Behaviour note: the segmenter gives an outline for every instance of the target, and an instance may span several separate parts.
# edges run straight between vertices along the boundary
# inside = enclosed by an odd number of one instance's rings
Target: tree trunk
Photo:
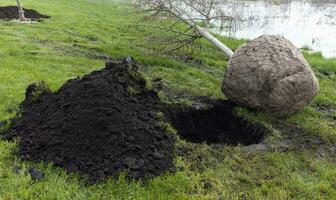
[[[206,39],[209,41],[218,48],[229,58],[231,58],[233,54],[233,51],[212,35],[207,31],[200,27],[196,25],[196,27],[200,35],[201,35]]]
[[[18,8],[19,18],[20,21],[25,21],[26,19],[24,15],[24,11],[22,7],[21,2],[20,0],[16,0]]]
[[[234,52],[228,47],[212,35],[209,32],[209,31],[199,26],[195,23],[190,21],[179,14],[178,13],[168,9],[166,11],[170,13],[176,17],[182,20],[182,21],[190,26],[195,28],[199,34],[210,42],[215,46],[221,50],[228,58],[231,58]]]

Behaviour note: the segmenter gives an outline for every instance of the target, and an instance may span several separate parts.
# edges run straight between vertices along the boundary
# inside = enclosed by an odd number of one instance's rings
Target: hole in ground
[[[206,108],[202,108],[179,106],[172,107],[167,111],[166,116],[167,119],[177,131],[181,138],[194,143],[201,143],[205,142],[209,144],[214,143],[233,145],[250,145],[259,143],[263,141],[265,137],[269,132],[267,128],[260,124],[256,123],[252,123],[245,119],[237,116],[233,114],[234,104],[228,101],[216,101],[211,103],[212,105]]]

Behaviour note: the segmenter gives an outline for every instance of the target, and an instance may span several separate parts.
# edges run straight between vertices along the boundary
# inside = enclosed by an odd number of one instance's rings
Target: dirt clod
[[[1,122],[0,120],[0,128],[4,127],[5,125],[6,127],[6,122]]]
[[[13,165],[13,171],[15,174],[19,174],[22,169],[20,166],[15,165],[14,167]]]
[[[0,19],[4,19],[9,20],[14,19],[18,19],[19,17],[18,11],[18,7],[16,6],[6,6],[4,7],[0,7]],[[26,18],[34,20],[36,20],[44,18],[50,18],[49,16],[41,14],[38,12],[32,9],[25,9],[24,7],[24,13]]]
[[[35,168],[29,168],[28,172],[30,175],[32,180],[34,181],[38,181],[42,180],[45,176],[45,173]]]
[[[30,84],[27,88],[25,94],[25,98],[23,102],[22,101],[20,110],[21,109],[29,108],[31,105],[41,100],[42,97],[52,93],[49,87],[46,83],[42,81],[43,82],[34,83]]]
[[[158,110],[160,101],[158,97],[146,88],[146,83],[142,76],[128,63],[108,63],[104,69],[92,73],[81,78],[71,80],[67,82],[55,93],[46,93],[39,97],[39,101],[27,104],[24,108],[19,119],[14,120],[10,132],[16,132],[21,138],[19,145],[19,152],[25,160],[51,162],[55,165],[65,168],[69,172],[78,172],[86,176],[90,181],[97,181],[125,170],[131,178],[140,178],[156,176],[166,171],[173,170],[173,137],[168,134],[160,127],[155,115]],[[29,90],[26,94],[30,94]]]

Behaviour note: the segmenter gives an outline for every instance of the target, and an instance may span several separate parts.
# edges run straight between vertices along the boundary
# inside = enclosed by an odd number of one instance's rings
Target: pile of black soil
[[[55,93],[48,92],[33,94],[37,85],[28,87],[26,95],[26,100],[22,105],[22,111],[21,116],[12,122],[11,130],[20,136],[19,151],[23,158],[29,160],[37,162],[51,162],[58,166],[65,168],[69,172],[78,172],[86,176],[93,181],[98,181],[124,170],[128,171],[128,176],[136,179],[157,176],[164,172],[173,170],[173,151],[174,137],[166,133],[158,123],[156,115],[160,107],[160,101],[156,93],[146,88],[146,82],[138,72],[132,68],[132,65],[125,63],[108,63],[104,69],[92,73],[81,78],[71,80],[67,82]]]
[[[0,7],[0,19],[10,20],[11,19],[18,19],[19,17],[18,11],[18,7],[16,6],[8,6],[4,7]],[[34,20],[36,20],[44,18],[50,18],[49,16],[41,14],[38,12],[32,9],[24,9],[24,11],[25,17]]]
[[[167,111],[166,115],[168,120],[178,132],[179,135],[185,140],[196,143],[201,143],[205,142],[209,144],[212,143],[235,145],[241,144],[242,145],[250,145],[259,143],[263,141],[265,137],[269,132],[267,128],[260,124],[256,123],[252,123],[245,119],[237,116],[234,113],[234,109],[235,105],[228,101],[220,100],[218,101],[212,101],[208,106],[200,108],[191,107],[177,106]]]

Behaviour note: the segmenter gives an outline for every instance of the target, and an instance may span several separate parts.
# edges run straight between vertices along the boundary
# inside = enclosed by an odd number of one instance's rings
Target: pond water
[[[308,47],[315,51],[321,51],[325,57],[336,57],[336,0],[315,0],[301,1],[297,0],[291,1],[281,1],[277,3],[269,1],[251,1],[223,0],[220,6],[225,12],[225,14],[234,17],[236,22],[234,37],[241,38],[252,39],[265,34],[280,35],[285,37],[295,44],[297,48]],[[227,36],[228,32],[219,32]]]

